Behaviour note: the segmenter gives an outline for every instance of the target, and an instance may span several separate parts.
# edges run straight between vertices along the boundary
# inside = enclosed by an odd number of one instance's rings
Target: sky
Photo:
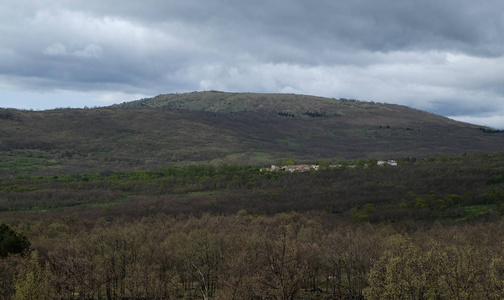
[[[99,107],[163,94],[210,90],[263,93],[291,93],[400,104],[446,116],[456,120],[504,129],[504,0],[475,0],[257,0],[253,1],[233,0],[144,0],[3,0],[0,10],[0,107],[41,110],[64,107]]]

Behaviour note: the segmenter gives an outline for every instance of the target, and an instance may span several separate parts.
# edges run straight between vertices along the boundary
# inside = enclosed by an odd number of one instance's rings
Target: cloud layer
[[[184,1],[74,0],[7,0],[0,13],[0,106],[47,108],[62,106],[104,105],[162,93],[215,89],[228,91],[297,93],[404,104],[463,120],[477,120],[480,124],[504,128],[504,88],[501,83],[504,78],[504,2],[493,0],[478,2],[464,0],[388,1],[328,1],[279,0],[275,1],[188,0]]]

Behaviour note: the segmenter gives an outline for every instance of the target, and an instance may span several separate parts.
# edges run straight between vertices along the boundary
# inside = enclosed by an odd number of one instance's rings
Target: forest
[[[47,175],[24,173],[0,177],[0,299],[503,299],[504,292],[504,152],[470,153],[455,157],[441,156],[396,158],[399,166],[377,166],[373,160],[319,162],[321,170],[299,173],[261,171],[259,166],[228,164],[215,165],[207,164],[139,170]],[[341,168],[328,168],[331,163],[341,164]]]

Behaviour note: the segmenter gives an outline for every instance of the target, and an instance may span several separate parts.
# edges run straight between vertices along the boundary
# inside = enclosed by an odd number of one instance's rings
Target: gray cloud
[[[0,13],[0,91],[59,92],[88,93],[95,103],[131,96],[210,89],[259,92],[292,92],[333,97],[345,97],[403,104],[451,116],[473,116],[495,121],[504,110],[502,82],[504,78],[504,40],[500,37],[504,29],[504,2],[495,0],[477,2],[465,0],[389,1],[337,1],[319,0],[310,2],[298,0],[259,1],[203,0],[172,1],[152,0],[145,2],[132,1],[64,0],[7,0]],[[42,97],[40,107],[52,107],[47,97]]]

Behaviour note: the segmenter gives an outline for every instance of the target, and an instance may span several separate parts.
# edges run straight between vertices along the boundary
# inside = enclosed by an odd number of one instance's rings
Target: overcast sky
[[[104,106],[166,93],[212,90],[239,92],[294,93],[402,104],[464,121],[504,129],[504,0],[442,0],[266,0],[245,1],[235,0],[144,0],[3,0],[0,10],[0,106],[29,109],[48,109],[58,107]]]

